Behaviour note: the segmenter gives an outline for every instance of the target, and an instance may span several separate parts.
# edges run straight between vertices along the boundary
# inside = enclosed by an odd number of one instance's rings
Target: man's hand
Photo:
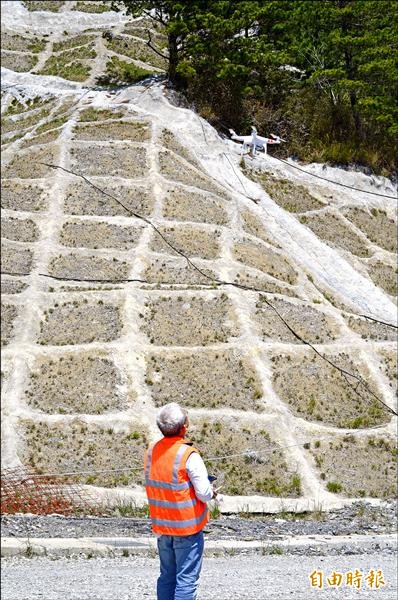
[[[213,494],[212,499],[216,499],[218,495],[219,490],[223,487],[221,486],[217,487],[219,488],[213,489]]]

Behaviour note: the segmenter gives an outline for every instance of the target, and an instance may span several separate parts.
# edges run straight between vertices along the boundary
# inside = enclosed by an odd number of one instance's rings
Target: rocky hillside
[[[240,147],[222,137],[193,111],[176,106],[159,77],[165,65],[145,44],[147,21],[110,12],[106,2],[2,2],[2,347],[2,467],[30,466],[42,473],[82,473],[75,478],[111,500],[127,496],[144,501],[141,464],[145,447],[159,435],[153,422],[158,406],[174,400],[190,408],[193,440],[224,488],[223,510],[305,510],[339,506],[359,498],[381,499],[396,496],[397,450],[395,442],[397,369],[396,360],[397,236],[396,189],[388,180],[320,165],[300,165],[260,154],[253,160],[240,157]],[[142,84],[117,85],[151,74]]]

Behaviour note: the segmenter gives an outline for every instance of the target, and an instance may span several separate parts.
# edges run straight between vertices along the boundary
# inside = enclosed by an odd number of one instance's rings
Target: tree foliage
[[[398,37],[398,4],[393,0],[189,0],[171,1],[127,0],[117,3],[134,16],[146,15],[163,28],[168,40],[168,73],[171,83],[184,92],[197,109],[219,126],[247,127],[251,123],[289,138],[288,150],[304,158],[345,162],[358,162],[391,172],[395,167],[395,144],[398,131],[397,101],[398,97],[397,51]],[[148,44],[155,48],[149,32]]]

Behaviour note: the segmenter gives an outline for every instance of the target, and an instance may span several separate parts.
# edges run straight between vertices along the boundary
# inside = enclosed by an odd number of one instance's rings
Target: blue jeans
[[[203,532],[201,531],[195,534],[187,536],[175,536],[163,535],[159,537],[157,543],[159,552],[160,564],[160,575],[157,581],[157,596],[158,600],[195,600],[197,597],[197,590],[202,563],[204,546],[204,539]]]

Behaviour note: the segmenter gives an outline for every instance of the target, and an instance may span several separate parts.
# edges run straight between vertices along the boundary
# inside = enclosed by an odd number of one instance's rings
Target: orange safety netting
[[[42,475],[25,468],[15,468],[1,470],[1,514],[29,513],[42,515],[54,513],[65,515],[70,515],[81,512],[92,512],[96,508],[96,502],[82,486],[55,475]]]

